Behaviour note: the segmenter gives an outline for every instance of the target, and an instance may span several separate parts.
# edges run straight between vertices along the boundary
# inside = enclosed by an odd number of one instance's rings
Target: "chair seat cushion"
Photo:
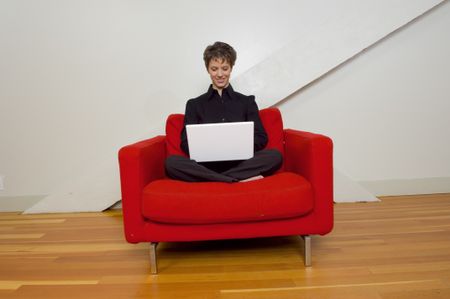
[[[283,172],[259,180],[240,183],[207,182],[191,183],[167,179],[153,181],[143,189],[142,213],[147,219],[157,222],[179,224],[205,224],[260,221],[289,218],[305,215],[311,211],[314,205],[312,188],[309,182],[301,176],[290,172]]]

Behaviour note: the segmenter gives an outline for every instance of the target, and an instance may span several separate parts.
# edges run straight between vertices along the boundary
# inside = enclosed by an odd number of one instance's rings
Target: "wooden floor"
[[[312,240],[312,268],[304,269],[300,239],[296,237],[185,243],[163,243],[158,247],[160,275],[154,276],[149,274],[148,244],[129,245],[123,240],[121,212],[76,214],[26,215],[0,213],[0,298],[59,298],[106,298],[110,299],[121,298],[325,298],[385,298],[450,298],[450,193],[439,195],[385,198],[379,203],[337,204],[335,208],[335,230],[327,236],[314,236]]]

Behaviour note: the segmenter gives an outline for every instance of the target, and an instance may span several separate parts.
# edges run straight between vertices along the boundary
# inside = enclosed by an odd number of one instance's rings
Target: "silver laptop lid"
[[[186,130],[190,155],[190,158],[200,162],[242,160],[252,158],[254,151],[254,122],[228,122],[226,123],[218,123],[202,124],[186,125]]]

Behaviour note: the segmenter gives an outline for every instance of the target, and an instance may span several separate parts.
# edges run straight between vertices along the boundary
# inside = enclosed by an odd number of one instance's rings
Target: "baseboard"
[[[446,193],[450,193],[450,177],[437,177],[433,178],[427,178],[405,179],[378,180],[372,181],[359,181],[360,185],[365,188],[373,194],[377,196],[385,196],[408,195],[425,194]]]
[[[0,212],[22,212],[26,210],[34,205],[45,197],[45,195],[30,195],[26,196],[0,196]]]

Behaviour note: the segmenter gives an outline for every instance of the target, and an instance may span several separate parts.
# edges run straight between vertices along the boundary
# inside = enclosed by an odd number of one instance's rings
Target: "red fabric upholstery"
[[[232,184],[216,182],[195,183],[167,180],[157,180],[147,185],[143,190],[142,211],[144,217],[156,222],[186,224],[200,224],[223,223],[258,221],[296,217],[303,215],[311,211],[313,206],[312,186],[302,177],[293,173],[286,172],[277,174],[259,181]]]
[[[283,123],[280,111],[275,108],[267,108],[260,111],[260,117],[264,127],[268,136],[268,143],[266,146],[267,149],[271,149],[273,148],[278,150],[284,157],[284,138]]]
[[[314,193],[314,208],[313,215],[315,219],[321,219],[316,225],[315,230],[327,233],[332,230],[333,224],[333,158],[332,154],[333,146],[331,139],[323,135],[287,129],[285,131],[285,146],[286,152],[285,159],[286,171],[291,171],[304,177],[313,185]]]
[[[331,139],[322,135],[288,129],[283,130],[281,116],[277,108],[261,109],[261,119],[269,137],[268,148],[278,148],[284,155],[284,170],[274,176],[253,182],[228,184],[216,183],[186,183],[165,179],[164,168],[164,160],[168,154],[183,154],[179,148],[179,134],[183,121],[183,114],[173,115],[168,118],[166,130],[167,136],[159,136],[123,147],[119,152],[119,157],[125,236],[130,243],[145,242],[186,241],[274,236],[327,234],[333,228],[333,188],[332,143]]]
[[[181,132],[183,128],[184,122],[184,114],[172,114],[167,118],[166,125],[166,139],[167,155],[178,155],[187,156],[181,149],[180,144],[181,146]]]

